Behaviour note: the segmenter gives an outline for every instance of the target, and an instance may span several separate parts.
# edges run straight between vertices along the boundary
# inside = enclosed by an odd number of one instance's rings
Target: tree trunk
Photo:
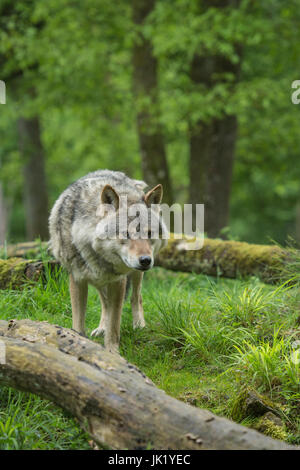
[[[8,322],[0,321],[0,382],[5,385],[34,393],[51,400],[75,416],[84,430],[97,442],[115,449],[261,449],[293,449],[293,447],[265,436],[226,419],[217,417],[209,411],[190,406],[166,395],[163,391],[156,388],[144,374],[117,354],[110,353],[98,344],[80,335],[74,331],[44,322],[33,322],[29,320],[13,321]]]
[[[237,120],[236,116],[224,113],[223,117],[213,118],[207,122],[199,121],[190,128],[190,163],[189,167],[190,179],[190,188],[189,201],[193,204],[205,203],[205,231],[210,238],[220,236],[220,231],[229,224],[229,205],[235,146],[237,134]],[[204,85],[209,89],[222,82],[223,78],[217,78],[221,74],[230,73],[234,75],[236,81],[238,80],[240,64],[234,64],[226,58],[221,56],[201,56],[196,53],[191,63],[190,76],[193,83]],[[221,8],[238,6],[240,0],[214,0],[201,2],[204,8],[214,7]],[[236,47],[240,56],[240,47]]]
[[[18,122],[19,142],[20,151],[24,161],[24,166],[23,170],[24,178],[24,194],[26,225],[26,233],[28,241],[39,237],[43,240],[48,239],[48,197],[46,184],[44,152],[41,140],[40,129],[40,125],[38,117],[26,118],[21,117]]]
[[[222,119],[215,119],[209,124],[198,124],[198,127],[193,129],[190,139],[190,202],[194,205],[198,203],[203,203],[205,207],[205,221],[204,230],[212,238],[219,236],[222,229],[228,225],[229,221],[229,206],[235,142],[237,130],[237,121],[235,116],[227,116]]]
[[[142,162],[143,177],[148,184],[153,187],[159,183],[163,184],[164,192],[164,202],[171,204],[173,203],[171,183],[170,179],[166,152],[163,134],[159,120],[160,115],[158,97],[158,68],[157,59],[153,56],[151,41],[145,38],[142,32],[139,29],[138,36],[134,44],[132,60],[133,64],[133,82],[134,92],[138,109],[137,114],[137,126]],[[132,4],[133,14],[133,21],[137,27],[141,27],[148,16],[153,10],[155,6],[155,0],[133,0]]]

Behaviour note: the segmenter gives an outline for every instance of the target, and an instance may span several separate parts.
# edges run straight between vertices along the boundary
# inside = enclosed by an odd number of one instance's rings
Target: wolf
[[[147,184],[143,181],[131,179],[122,172],[107,170],[99,170],[88,174],[71,184],[59,197],[52,208],[49,219],[50,248],[54,256],[68,272],[72,312],[73,329],[85,335],[85,315],[89,283],[98,290],[101,302],[101,319],[99,325],[92,333],[93,338],[104,334],[106,348],[112,352],[118,352],[120,337],[120,323],[127,282],[130,275],[132,287],[131,303],[134,327],[145,327],[141,290],[144,272],[152,268],[155,255],[167,244],[168,230],[161,217],[159,209],[163,194],[163,189],[161,183],[146,192]],[[139,218],[131,209],[139,208]]]

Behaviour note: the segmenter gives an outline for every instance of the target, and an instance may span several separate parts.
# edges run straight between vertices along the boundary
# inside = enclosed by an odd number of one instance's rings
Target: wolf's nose
[[[142,256],[140,257],[139,258],[139,262],[141,266],[145,268],[150,266],[151,262],[151,257],[149,256]]]

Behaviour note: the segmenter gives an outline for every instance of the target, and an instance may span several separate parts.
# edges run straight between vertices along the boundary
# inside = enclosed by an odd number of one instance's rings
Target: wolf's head
[[[109,185],[105,186],[102,191],[100,204],[97,214],[101,219],[97,226],[95,240],[93,244],[93,248],[113,264],[125,269],[135,269],[145,271],[151,268],[154,263],[154,257],[163,246],[167,243],[168,233],[167,229],[163,221],[159,208],[163,194],[163,189],[161,184],[159,184],[144,194],[139,187],[137,192],[119,194],[116,189]]]

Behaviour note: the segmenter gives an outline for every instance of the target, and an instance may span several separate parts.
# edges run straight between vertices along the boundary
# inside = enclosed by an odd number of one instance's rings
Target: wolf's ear
[[[163,194],[163,188],[161,184],[159,184],[145,194],[145,202],[148,207],[152,206],[150,205],[153,204],[160,204],[162,200]]]
[[[114,206],[114,207],[116,211],[119,207],[119,196],[115,190],[109,185],[105,185],[102,191],[101,196],[101,203],[105,204],[109,204]]]

